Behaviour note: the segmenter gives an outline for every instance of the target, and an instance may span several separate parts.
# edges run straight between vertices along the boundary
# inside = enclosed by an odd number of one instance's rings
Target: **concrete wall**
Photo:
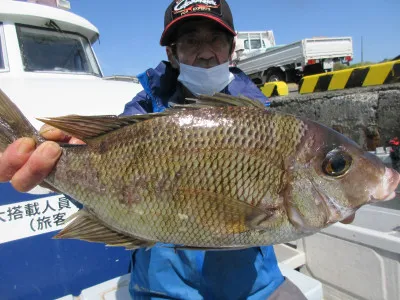
[[[271,109],[300,116],[306,117],[330,127],[342,133],[355,141],[365,149],[372,151],[378,146],[382,146],[390,139],[396,136],[400,137],[400,83],[379,86],[373,87],[359,88],[330,92],[323,92],[305,95],[292,95],[281,97],[275,97],[271,98]]]

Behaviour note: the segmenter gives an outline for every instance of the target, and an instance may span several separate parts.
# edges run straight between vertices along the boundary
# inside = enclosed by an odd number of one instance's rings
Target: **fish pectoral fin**
[[[268,210],[264,210],[258,207],[239,201],[233,202],[237,205],[241,205],[241,211],[247,211],[245,222],[247,228],[254,230],[262,230],[269,229],[277,219],[276,209]]]
[[[112,229],[105,226],[94,216],[86,209],[82,209],[75,214],[73,221],[69,224],[56,235],[52,238],[59,239],[77,239],[92,242],[104,243],[110,246],[119,246],[124,247],[128,250],[147,247],[151,247],[156,243],[144,240],[143,240],[117,232]]]
[[[268,222],[268,219],[272,217],[275,212],[267,211],[256,206],[248,203],[243,200],[238,199],[229,195],[222,195],[215,192],[197,188],[193,189],[189,188],[181,188],[180,191],[184,198],[191,199],[195,199],[195,201],[188,203],[192,210],[203,210],[205,206],[210,210],[216,212],[221,216],[210,218],[203,217],[199,218],[195,218],[196,223],[216,235],[221,234],[240,234],[254,229],[258,229]]]
[[[227,207],[231,207],[232,211],[238,212],[245,215],[245,227],[251,230],[262,230],[260,231],[275,229],[282,221],[284,217],[284,213],[281,207],[277,206],[264,207],[262,208],[248,203],[240,200],[235,199],[233,200],[227,201]]]

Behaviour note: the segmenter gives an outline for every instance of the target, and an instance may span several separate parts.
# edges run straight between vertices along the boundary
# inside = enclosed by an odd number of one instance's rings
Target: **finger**
[[[41,127],[40,132],[40,133],[45,139],[53,141],[63,142],[73,144],[85,144],[85,142],[74,137],[72,137],[59,129],[47,124],[46,124]]]
[[[72,137],[69,141],[70,144],[85,144],[85,142],[81,140],[74,137]]]
[[[351,215],[345,219],[340,222],[344,224],[349,224],[353,222],[355,218],[355,213]]]
[[[43,136],[46,140],[57,141],[63,141],[67,142],[70,138],[71,137],[64,132],[50,125],[46,124],[42,126],[39,132],[41,136]]]
[[[31,155],[35,149],[36,144],[34,140],[30,138],[21,138],[16,141],[7,147],[7,149],[2,154],[0,158],[0,182],[9,182],[14,175],[28,160]]]
[[[46,142],[41,144],[37,149],[31,156],[24,166],[16,172],[16,174],[12,177],[11,182],[15,189],[21,192],[26,192],[30,190],[43,181],[47,176],[51,172],[55,165],[62,152],[60,147],[57,143],[53,142]]]

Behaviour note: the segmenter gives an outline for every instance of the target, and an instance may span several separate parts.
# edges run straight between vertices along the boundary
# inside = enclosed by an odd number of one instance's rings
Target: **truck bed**
[[[336,38],[309,38],[293,43],[268,49],[263,53],[252,56],[248,56],[238,61],[237,66],[247,74],[252,74],[258,72],[264,71],[272,67],[282,67],[294,64],[294,68],[300,68],[305,66],[309,60],[317,60],[341,58],[349,56],[353,57],[352,41],[352,37],[340,37]]]

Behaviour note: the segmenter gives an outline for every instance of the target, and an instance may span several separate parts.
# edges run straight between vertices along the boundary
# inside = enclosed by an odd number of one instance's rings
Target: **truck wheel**
[[[276,71],[269,74],[269,76],[267,78],[267,82],[274,82],[281,81],[285,81],[284,75],[283,72]]]

